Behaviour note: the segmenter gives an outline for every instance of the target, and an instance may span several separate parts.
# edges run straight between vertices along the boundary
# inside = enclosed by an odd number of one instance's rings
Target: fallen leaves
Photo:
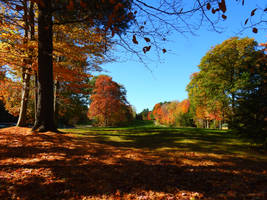
[[[96,139],[98,137],[86,137],[78,138],[71,134],[57,134],[49,132],[40,134],[32,133],[28,128],[13,128],[0,129],[0,199],[116,199],[120,200],[131,199],[150,200],[154,199],[175,200],[198,200],[203,199],[207,200],[236,199],[263,199],[265,194],[267,177],[266,171],[267,162],[210,153],[169,151],[165,150],[155,151],[147,149],[115,146]]]

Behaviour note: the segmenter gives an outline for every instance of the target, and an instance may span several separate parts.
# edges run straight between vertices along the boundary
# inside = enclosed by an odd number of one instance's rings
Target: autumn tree
[[[54,75],[53,79],[55,84],[54,95],[54,110],[57,104],[59,95],[57,93],[58,91],[62,91],[63,87],[76,93],[81,93],[88,86],[86,81],[89,76],[91,71],[102,69],[98,66],[107,59],[104,55],[110,47],[110,39],[107,33],[103,31],[97,30],[89,24],[75,24],[71,26],[68,24],[53,24],[53,30],[54,34],[53,39],[54,46],[53,51],[53,67]],[[36,29],[34,21],[36,14],[36,5],[35,8],[33,2],[24,0],[21,4],[20,1],[15,1],[9,4],[8,4],[11,14],[17,10],[18,10],[18,14],[23,15],[21,23],[17,24],[9,23],[5,23],[5,29],[0,33],[1,42],[0,51],[1,57],[0,61],[11,68],[22,81],[23,85],[21,95],[22,93],[20,115],[18,123],[19,126],[23,126],[27,122],[25,114],[30,97],[29,98],[30,82],[31,75],[37,74],[37,52],[33,50],[37,49],[37,43],[34,41],[37,36],[34,31]],[[11,15],[15,19],[20,17],[16,15]],[[37,88],[38,84],[33,87]]]
[[[84,113],[84,118],[86,115],[88,102],[83,99],[88,99],[91,92],[90,86],[88,83],[92,71],[97,71],[101,70],[100,64],[108,61],[105,55],[107,51],[106,48],[110,47],[109,39],[106,35],[105,40],[103,40],[103,34],[92,29],[86,28],[82,26],[77,27],[66,25],[61,25],[57,26],[54,26],[54,34],[53,64],[54,76],[54,106],[56,114],[56,118],[61,121],[60,123],[72,124],[76,121],[80,119],[80,113]],[[20,79],[20,75],[23,68],[19,63],[20,59],[16,60],[17,57],[24,56],[23,50],[19,44],[14,47],[3,42],[2,41],[3,48],[0,48],[0,54],[3,55],[2,62],[5,63],[7,69],[13,69],[12,73]],[[28,96],[26,104],[30,104],[27,111],[27,119],[24,115],[24,122],[33,124],[34,116],[33,98],[34,88],[29,86],[26,88],[28,91],[32,89]],[[10,100],[10,97],[12,93],[7,91],[6,95],[2,97],[9,100],[6,101],[8,110],[15,115],[19,114],[12,111],[13,110],[19,111],[20,102],[20,98]],[[12,40],[20,41],[20,34],[13,31],[12,38],[9,34],[7,37],[15,39]],[[16,90],[15,93],[19,95],[25,91],[23,87],[22,92]],[[36,72],[36,68],[31,68],[33,73],[27,75],[29,76]],[[15,42],[9,39],[9,43],[13,44]],[[6,50],[7,46],[10,50],[8,53]],[[33,62],[28,63],[32,65],[37,64]],[[7,87],[1,87],[2,91]],[[26,82],[29,85],[30,79]],[[35,45],[35,43],[31,43],[31,45]],[[12,107],[8,106],[12,103]],[[79,42],[78,45],[74,42]],[[31,84],[32,87],[35,84]],[[83,112],[80,112],[82,108]]]
[[[140,113],[137,114],[136,118],[139,120],[148,120],[148,116],[151,111],[150,112],[148,108],[145,108],[147,109],[143,109]]]
[[[262,139],[263,137],[267,137],[267,101],[266,103],[267,95],[267,57],[265,53],[266,49],[266,44],[261,44],[261,46],[265,46],[263,50],[255,52],[254,58],[254,62],[246,66],[246,69],[243,69],[243,73],[247,73],[247,79],[244,87],[238,91],[237,98],[237,108],[234,117],[234,128],[243,134],[247,134],[253,137],[253,138]]]
[[[192,122],[193,119],[191,111],[190,112],[191,107],[192,107],[190,102],[189,99],[186,99],[182,101],[177,103],[177,104],[174,111],[173,110],[174,120],[173,124],[178,127],[191,127],[195,125]]]
[[[259,52],[257,49],[257,44],[253,39],[245,38],[241,38],[233,37],[214,47],[203,57],[199,66],[200,72],[196,74],[192,77],[191,81],[187,87],[187,91],[189,92],[189,97],[195,107],[197,116],[203,116],[206,120],[219,119],[223,119],[233,124],[238,110],[240,109],[240,92],[246,90],[251,82],[253,76],[256,81],[258,75],[252,76],[253,72],[257,69],[257,65],[262,66],[259,62]]]
[[[157,103],[153,108],[152,113],[157,123],[161,123],[163,119],[163,112],[162,107],[163,103]]]
[[[96,78],[95,87],[93,91],[93,95],[90,98],[91,102],[88,113],[89,118],[96,120],[96,125],[101,126],[112,126],[121,124],[126,122],[132,119],[131,109],[126,99],[126,91],[124,87],[113,81],[111,77],[105,75],[101,75]]]
[[[7,69],[6,65],[15,73],[17,78],[21,80],[22,90],[21,94],[23,95],[19,99],[21,100],[20,104],[18,124],[20,126],[26,126],[26,115],[29,96],[30,84],[30,76],[32,69],[35,57],[32,53],[33,46],[32,45],[34,34],[33,26],[30,25],[34,20],[32,17],[33,7],[33,3],[29,3],[25,0],[24,1],[16,2],[19,10],[23,10],[23,13],[16,12],[16,9],[11,6],[5,9],[3,9],[3,13],[8,17],[17,19],[21,13],[22,14],[21,21],[17,21],[17,23],[8,23],[4,20],[2,24],[3,26],[0,36],[0,49],[1,61],[6,67],[2,69]],[[0,6],[3,7],[2,3],[0,1]]]
[[[218,127],[219,128],[220,128],[223,121],[227,119],[227,115],[230,111],[227,103],[223,106],[222,101],[220,104],[217,100],[215,101],[208,101],[208,96],[206,92],[205,84],[206,80],[203,76],[202,73],[196,72],[198,73],[193,73],[190,77],[190,81],[186,89],[188,92],[189,99],[190,103],[190,112],[194,121],[194,122],[197,127],[206,128],[210,128],[210,122],[213,121],[215,125],[214,128]]]
[[[28,1],[24,0],[22,4],[23,10],[24,10],[23,15],[23,21],[24,19],[23,26],[24,31],[23,44],[27,46],[23,52],[25,57],[23,60],[23,65],[21,69],[22,73],[21,77],[22,81],[23,88],[22,89],[22,94],[21,98],[19,118],[18,119],[17,126],[26,126],[26,116],[29,97],[30,89],[30,81],[31,73],[33,70],[32,65],[34,64],[34,60],[37,56],[34,56],[33,48],[29,46],[30,42],[36,41],[35,40],[34,11],[34,4],[32,1],[28,6]]]
[[[53,24],[84,23],[97,27],[103,27],[104,29],[119,33],[123,32],[123,29],[127,28],[127,24],[130,18],[127,14],[127,10],[130,6],[130,2],[126,1],[121,1],[116,3],[107,1],[101,3],[97,1],[67,1],[55,2],[51,0],[47,1],[40,0],[42,1],[31,1],[36,3],[38,8],[38,74],[38,94],[37,115],[33,129],[39,129],[43,131],[48,130],[56,130],[56,127],[54,123],[54,96],[52,59],[53,43],[52,37],[53,33]],[[10,9],[10,13],[6,14],[1,14],[1,18],[5,24],[19,24],[18,22],[23,19],[23,10],[25,11],[25,5],[20,5],[20,1],[8,1],[2,0],[3,7]],[[20,12],[18,16],[13,14]],[[25,1],[27,5],[30,1]]]
[[[65,25],[54,25],[54,48],[53,53],[54,57],[53,61],[54,79],[54,105],[56,121],[60,121],[69,124],[73,124],[81,119],[85,120],[85,115],[86,117],[89,96],[92,92],[93,85],[90,84],[95,81],[91,74],[94,71],[101,71],[102,69],[100,65],[110,60],[106,56],[109,48],[111,48],[111,40],[105,33],[88,26],[86,24],[72,25],[67,24]],[[84,114],[79,116],[78,113],[82,113]]]
[[[128,18],[126,9],[128,9],[130,5],[127,1],[120,1],[116,3],[107,1],[101,3],[97,1],[87,1],[85,0],[77,2],[72,0],[58,4],[54,4],[54,1],[49,0],[47,1],[40,1],[38,4],[39,15],[38,16],[38,44],[39,49],[38,54],[38,93],[37,118],[33,130],[38,129],[42,131],[50,130],[55,131],[56,127],[54,123],[54,116],[53,81],[52,58],[51,56],[53,47],[52,37],[53,33],[52,28],[53,24],[82,22],[98,26],[102,26],[113,31],[119,32],[126,28],[129,17]],[[124,16],[124,20],[119,20],[118,15]]]
[[[169,126],[183,127],[188,126],[192,126],[192,117],[190,113],[189,114],[190,103],[188,99],[186,99],[180,102],[178,101],[165,102],[157,103],[154,107],[151,113],[158,124],[161,124]]]

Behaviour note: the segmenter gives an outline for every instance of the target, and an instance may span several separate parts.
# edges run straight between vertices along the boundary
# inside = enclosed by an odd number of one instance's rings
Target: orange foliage
[[[79,27],[67,25],[54,25],[53,28],[54,33],[53,42],[53,64],[54,78],[60,85],[59,91],[67,90],[70,93],[87,95],[88,90],[84,90],[84,88],[88,88],[88,78],[92,75],[88,72],[101,70],[102,69],[98,66],[106,60],[102,53],[111,45],[107,44],[108,36],[104,38],[103,33],[99,32],[97,33],[91,28],[80,26]],[[27,40],[26,42],[22,32],[15,26],[6,24],[0,28],[2,28],[2,32],[0,33],[0,69],[4,71],[10,71],[16,78],[21,79],[21,73],[24,69],[28,74],[32,75],[37,72],[37,59],[38,51],[37,36],[35,33],[36,40]],[[16,90],[8,95],[11,89],[11,86],[5,91],[6,87],[1,83],[0,91],[0,95],[4,102],[11,105],[5,105],[6,109],[13,115],[17,115],[20,108],[21,90]],[[57,99],[63,102],[66,96],[57,93]],[[63,107],[59,114],[63,115],[68,110]],[[31,91],[29,100],[33,102],[33,94]],[[16,93],[17,98],[13,98],[11,96]],[[21,85],[20,81],[12,84]],[[10,104],[10,97],[14,101]],[[90,62],[88,62],[88,57],[90,57]],[[33,90],[32,85],[29,90]],[[23,21],[21,25],[23,28]]]
[[[161,104],[159,103],[155,105],[153,109],[152,114],[153,114],[155,119],[157,122],[161,122],[162,121],[163,113],[161,106]]]
[[[21,97],[20,92],[22,87],[20,83],[19,82],[15,82],[9,79],[5,78],[6,79],[0,80],[0,100],[3,101],[4,104],[7,111],[14,116],[18,116],[19,115],[20,101]]]
[[[159,103],[155,105],[153,110],[152,113],[154,116],[156,121],[161,124],[170,125],[175,125],[177,117],[178,117],[183,114],[188,113],[190,105],[190,104],[189,100],[186,99],[181,102],[175,101],[164,103]]]
[[[182,113],[187,113],[189,110],[190,103],[188,99],[184,100],[178,105],[181,106]]]
[[[147,120],[152,120],[151,117],[152,112],[150,111],[149,111],[147,116]]]
[[[196,118],[201,119],[210,120],[214,120],[221,121],[222,119],[222,110],[221,112],[220,107],[221,106],[217,105],[215,110],[213,112],[209,111],[208,110],[205,106],[198,106],[196,109]]]
[[[130,107],[126,101],[124,88],[117,83],[113,81],[111,77],[104,75],[100,75],[96,80],[95,84],[95,88],[91,97],[91,103],[88,114],[89,118],[97,120],[97,125],[102,126],[107,126],[120,124],[128,121],[131,115],[130,112]]]

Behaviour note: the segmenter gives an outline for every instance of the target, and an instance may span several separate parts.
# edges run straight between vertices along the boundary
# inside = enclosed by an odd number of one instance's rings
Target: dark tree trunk
[[[38,22],[38,75],[37,73],[38,81],[38,97],[36,117],[37,117],[34,125],[33,130],[39,130],[39,132],[52,131],[57,131],[54,121],[54,95],[53,74],[52,51],[53,51],[52,34],[52,18],[51,11],[52,13],[51,4],[51,0],[45,0],[42,4],[38,6],[39,11]]]

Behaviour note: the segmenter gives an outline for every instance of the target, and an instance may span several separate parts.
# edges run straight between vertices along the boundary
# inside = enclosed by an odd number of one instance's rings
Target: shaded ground
[[[254,151],[246,141],[242,141],[235,137],[223,132],[194,129],[176,129],[145,127],[139,128],[118,128],[100,129],[93,128],[66,130],[69,134],[56,134],[48,132],[40,134],[32,133],[29,128],[10,128],[0,129],[0,199],[176,199],[189,200],[204,199],[217,200],[226,199],[263,200],[267,199],[267,156]]]

